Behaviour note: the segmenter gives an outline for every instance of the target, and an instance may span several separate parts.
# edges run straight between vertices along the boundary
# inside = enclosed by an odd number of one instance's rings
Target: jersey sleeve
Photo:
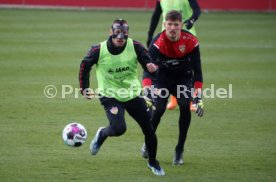
[[[199,46],[198,44],[193,50],[191,53],[191,64],[194,75],[194,88],[196,89],[200,88],[201,89],[203,85],[203,78],[201,62]]]
[[[167,58],[160,50],[157,44],[156,43],[157,40],[159,39],[160,35],[159,33],[153,40],[152,42],[153,42],[149,48],[149,53],[151,57],[153,63],[157,65],[160,68],[158,69],[162,69],[163,65],[162,66],[162,61],[167,59]]]
[[[100,48],[100,44],[92,46],[92,47],[87,54],[83,59],[81,62],[80,66],[79,75],[79,82],[81,90],[81,92],[86,89],[89,88],[89,84],[90,72],[94,64],[97,64],[99,58]]]
[[[193,20],[194,23],[199,17],[201,13],[201,10],[199,5],[197,1],[198,0],[189,0],[189,3],[193,11],[193,14],[192,15],[189,19]]]
[[[162,13],[162,9],[160,3],[160,1],[158,0],[156,1],[156,5],[152,15],[149,28],[148,35],[153,36],[154,32],[155,31],[160,19],[160,17]]]
[[[144,70],[147,71],[146,64],[151,62],[151,59],[149,54],[146,48],[139,42],[134,40],[133,42],[135,51],[137,56],[138,61],[141,65]]]

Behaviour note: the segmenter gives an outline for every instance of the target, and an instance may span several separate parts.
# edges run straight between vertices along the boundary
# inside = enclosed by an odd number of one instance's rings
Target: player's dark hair
[[[111,27],[113,30],[115,28],[114,25],[119,25],[119,27],[122,27],[124,29],[129,30],[129,27],[127,21],[123,19],[119,18],[115,20],[114,20]]]
[[[179,20],[178,21],[182,22],[182,15],[179,11],[175,10],[173,10],[169,11],[166,15],[165,18],[166,22],[168,20],[175,21]]]

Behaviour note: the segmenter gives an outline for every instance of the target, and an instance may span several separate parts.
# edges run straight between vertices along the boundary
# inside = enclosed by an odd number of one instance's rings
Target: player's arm
[[[191,64],[194,74],[194,88],[196,89],[200,88],[201,90],[203,83],[203,78],[201,62],[199,47],[199,45],[197,45],[193,50],[191,53]]]
[[[156,71],[158,67],[154,64],[152,62],[150,56],[148,52],[145,48],[140,42],[134,41],[134,46],[138,61],[141,65],[144,70],[148,72],[153,74]]]
[[[184,21],[186,22],[184,22],[186,25],[187,29],[191,29],[193,25],[197,20],[199,17],[201,13],[201,10],[199,5],[197,1],[198,0],[189,0],[190,7],[192,8],[193,13],[191,17],[188,17],[190,18]]]
[[[145,99],[147,106],[150,109],[154,108],[153,103],[152,92],[153,94],[152,85],[153,82],[152,82],[155,78],[155,72],[156,72],[158,68],[155,64],[151,63],[152,61],[150,56],[148,52],[142,44],[136,41],[134,41],[134,46],[138,60],[139,64],[140,63],[144,70],[143,74],[143,78],[142,82],[144,99]],[[152,69],[151,71],[148,69]]]
[[[94,45],[89,51],[86,56],[85,56],[81,62],[80,66],[79,75],[79,81],[81,92],[82,94],[85,89],[89,88],[89,82],[90,72],[92,68],[92,66],[98,62],[100,49],[100,45]]]
[[[154,32],[155,31],[160,19],[160,17],[162,13],[162,9],[160,3],[160,1],[158,0],[156,1],[156,5],[151,18],[148,34],[147,45],[147,47],[149,47],[153,36]]]
[[[158,46],[155,45],[155,43],[160,36],[162,34],[160,33],[154,37],[152,43],[149,48],[149,53],[153,63],[157,65],[160,68],[158,69],[162,69],[162,61],[160,60],[166,60],[166,59],[162,53],[160,51],[158,47]]]
[[[204,107],[202,99],[202,94],[203,78],[202,71],[200,54],[199,45],[197,45],[193,50],[191,53],[191,64],[194,74],[194,86],[195,90],[193,98],[193,105],[195,105],[196,110],[196,114],[200,117],[204,116],[203,115],[203,107]]]
[[[189,18],[192,19],[194,20],[194,23],[199,17],[201,13],[201,10],[199,5],[197,1],[198,0],[189,0],[189,3],[193,11],[193,13],[191,17]]]
[[[148,107],[152,107],[153,103],[152,102],[151,88],[153,78],[154,80],[155,74],[155,73],[158,68],[155,64],[151,63],[152,61],[148,52],[142,44],[136,41],[134,41],[134,46],[138,61],[140,63],[144,70],[142,84],[143,86],[145,99]],[[148,69],[152,69],[151,71]]]

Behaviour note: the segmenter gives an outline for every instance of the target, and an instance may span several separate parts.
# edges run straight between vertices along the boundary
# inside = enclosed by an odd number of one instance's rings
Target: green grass
[[[233,99],[204,99],[206,115],[202,118],[193,117],[186,146],[185,165],[178,167],[171,166],[174,149],[177,139],[177,127],[178,109],[166,112],[157,131],[159,141],[158,158],[166,173],[165,177],[156,177],[146,168],[146,161],[140,157],[140,148],[144,140],[138,125],[126,114],[128,130],[123,137],[107,139],[96,158],[89,155],[88,146],[98,127],[109,124],[98,100],[89,101],[82,98],[75,99],[73,93],[62,100],[60,91],[62,83],[78,88],[78,72],[80,62],[87,52],[90,46],[106,39],[111,22],[118,16],[129,20],[131,37],[145,43],[151,12],[131,11],[87,11],[0,9],[0,113],[0,144],[0,181],[140,181],[276,181],[276,174],[276,116],[275,112],[276,92],[275,70],[276,66],[276,33],[275,14],[241,13],[203,13],[196,25],[200,43],[205,87],[215,84],[215,88],[228,88],[228,84],[233,84]],[[63,145],[61,135],[62,128],[71,121],[78,121],[88,129],[88,140],[83,147],[73,149]],[[43,91],[45,86],[50,84],[58,87],[58,95],[53,99],[45,98]],[[92,88],[96,87],[94,70],[91,78]]]

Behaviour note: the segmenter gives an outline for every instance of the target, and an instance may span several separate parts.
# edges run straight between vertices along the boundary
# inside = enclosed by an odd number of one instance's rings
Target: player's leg
[[[160,91],[156,91],[156,94],[154,99],[155,109],[152,113],[152,117],[151,119],[154,129],[157,130],[157,128],[160,122],[161,118],[163,115],[166,109],[166,106],[168,101],[169,93],[169,89],[167,89],[164,85],[158,84],[156,84],[156,88]]]
[[[165,112],[167,103],[168,95],[166,97],[162,97],[165,96],[164,89],[161,94],[161,91],[159,94],[161,95],[156,94],[154,98],[155,109],[153,110],[152,111],[152,115],[151,120],[154,130],[156,131],[159,124],[162,116],[164,113]],[[142,157],[147,159],[148,157],[148,153],[147,148],[145,144],[142,145],[141,151]],[[163,87],[159,87],[157,88],[161,88]]]
[[[185,88],[186,90],[184,94],[178,94],[178,95],[174,93],[177,97],[177,101],[179,106],[180,113],[179,120],[179,131],[178,142],[175,148],[175,155],[173,160],[173,164],[178,165],[180,165],[184,163],[183,158],[184,146],[186,139],[187,135],[191,120],[190,102],[191,96],[191,85],[189,81],[185,81],[185,82],[181,84],[185,85]]]
[[[183,158],[184,146],[186,139],[187,135],[191,120],[191,113],[189,105],[189,100],[185,101],[178,101],[181,102],[185,102],[179,104],[180,115],[179,118],[179,131],[178,142],[175,148],[175,155],[173,163],[176,165],[180,165],[184,163]]]
[[[125,109],[123,103],[116,100],[117,99],[109,98],[101,98],[101,103],[104,107],[105,112],[107,117],[109,121],[109,126],[105,127],[102,132],[102,135],[103,137],[120,136],[124,134],[127,128],[126,127],[125,116],[124,118]]]
[[[130,116],[134,118],[135,120],[139,125],[145,137],[145,143],[147,147],[149,160],[148,166],[152,171],[154,174],[159,175],[163,175],[165,174],[163,170],[160,166],[158,161],[156,160],[157,146],[157,138],[154,130],[152,125],[150,121],[150,112],[147,112],[147,108],[146,103],[144,99],[139,97],[137,97],[125,103],[125,107]]]
[[[107,137],[117,136],[121,136],[126,130],[126,125],[124,115],[124,108],[122,104],[116,100],[111,98],[101,98],[100,100],[102,104],[104,107],[107,117],[109,121],[109,126],[105,127],[100,127],[97,132],[90,145],[90,150],[92,155],[96,155],[104,141],[105,141]]]

